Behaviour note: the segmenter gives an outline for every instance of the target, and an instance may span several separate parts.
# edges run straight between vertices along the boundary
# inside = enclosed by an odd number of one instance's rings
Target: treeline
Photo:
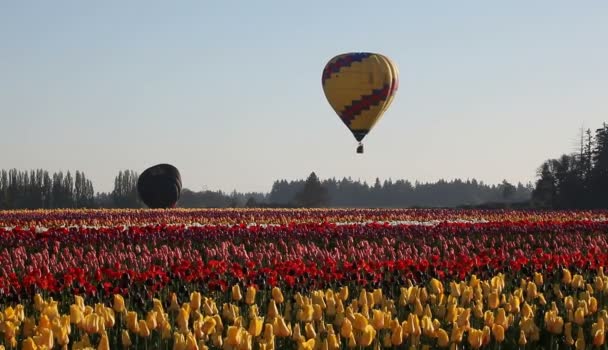
[[[297,207],[301,206],[358,207],[453,207],[463,205],[476,205],[489,202],[504,202],[509,203],[529,200],[531,193],[531,185],[525,186],[521,184],[512,185],[505,181],[498,185],[487,185],[474,179],[463,181],[458,179],[450,181],[441,180],[435,183],[411,183],[405,180],[386,180],[382,182],[377,178],[373,185],[347,178],[341,180],[331,179],[320,181],[314,172],[306,179],[293,181],[281,180],[274,182],[270,193],[247,193],[215,191],[194,191],[184,188],[177,206],[188,208],[221,207]],[[80,171],[51,173],[42,169],[27,171],[12,170],[0,170],[0,209],[71,208],[144,208],[143,203],[139,200],[136,188],[138,174],[131,170],[121,170],[114,179],[114,189],[110,192],[95,192],[92,182]]]
[[[593,133],[589,128],[580,134],[580,145],[577,151],[570,154],[564,154],[559,158],[546,160],[538,169],[538,178],[532,196],[532,205],[536,207],[562,209],[591,209],[608,208],[608,127],[605,123]]]
[[[326,192],[316,191],[321,195],[326,196],[327,200],[319,200],[320,204],[326,201],[329,206],[336,207],[453,207],[465,205],[478,205],[491,202],[510,203],[520,202],[529,200],[533,189],[531,184],[525,185],[519,183],[515,185],[505,181],[497,185],[488,185],[474,179],[468,180],[455,179],[450,181],[440,180],[434,183],[412,183],[406,180],[393,181],[390,179],[382,181],[377,177],[372,186],[365,182],[355,181],[350,178],[345,178],[338,180],[334,178],[320,181],[313,172],[307,180],[290,181],[282,180],[275,182],[269,195],[268,201],[272,203],[288,203],[296,206],[300,204],[297,198],[299,192],[303,191],[307,182],[319,182]],[[300,193],[300,197],[304,194]]]
[[[62,208],[95,207],[95,196],[92,182],[81,172],[77,170],[73,176],[69,170],[67,173],[59,172],[51,174],[47,171],[40,169],[28,171],[19,171],[15,169],[0,171],[0,209],[12,209],[23,208],[27,209],[44,208]]]

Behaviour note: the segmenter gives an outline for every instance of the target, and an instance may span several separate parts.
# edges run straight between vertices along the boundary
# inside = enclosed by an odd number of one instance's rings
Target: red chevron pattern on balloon
[[[361,98],[352,102],[349,106],[345,107],[340,113],[341,118],[348,126],[362,111],[369,109],[373,106],[377,105],[388,97],[390,92],[390,85],[386,84],[383,88],[375,90],[370,94],[368,95],[361,96]]]

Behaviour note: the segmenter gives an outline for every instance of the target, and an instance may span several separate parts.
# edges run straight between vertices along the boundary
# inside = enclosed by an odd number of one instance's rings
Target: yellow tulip
[[[373,292],[373,301],[374,305],[378,305],[382,303],[383,298],[383,294],[382,289],[375,289]]]
[[[403,341],[403,330],[401,326],[397,323],[391,330],[391,342],[392,346],[401,345]]]
[[[543,293],[539,293],[537,299],[538,297],[539,304],[542,306],[546,305],[546,303],[547,303]]]
[[[313,316],[314,312],[313,306],[310,304],[306,304],[305,306],[304,304],[300,310],[298,310],[297,317],[299,321],[305,322],[309,322],[313,320]]]
[[[114,294],[114,298],[113,307],[114,311],[118,313],[123,313],[125,310],[125,302],[123,296],[118,294]]]
[[[524,331],[520,331],[520,336],[518,341],[518,345],[523,346],[525,346],[527,344],[527,340]]]
[[[208,335],[214,333],[215,331],[216,324],[216,320],[212,317],[206,316],[203,320],[201,328],[201,330],[203,333]]]
[[[155,311],[150,311],[147,313],[146,320],[147,328],[151,331],[156,329],[158,327],[157,318],[157,312]]]
[[[462,340],[464,334],[464,330],[459,328],[456,324],[452,328],[452,332],[451,334],[450,341],[454,343],[460,343]]]
[[[583,328],[581,327],[579,327],[576,341],[575,342],[575,346],[576,350],[582,350],[586,349],[585,336],[584,338]]]
[[[438,294],[443,294],[444,290],[442,282],[435,278],[434,278],[430,280],[431,293],[433,294],[440,295]]]
[[[575,288],[580,289],[584,288],[585,284],[583,277],[579,274],[576,274],[572,277],[571,286]]]
[[[486,326],[485,325],[481,331],[482,333],[481,337],[482,339],[482,346],[484,346],[488,345],[491,341],[492,336],[490,327]]]
[[[22,350],[36,350],[39,348],[31,337],[29,337],[23,341],[22,344]]]
[[[592,314],[596,313],[598,309],[598,303],[596,298],[594,297],[590,297],[588,305],[588,312]]]
[[[583,307],[578,307],[575,312],[574,317],[574,322],[579,325],[583,325],[583,324],[585,321],[585,312]]]
[[[242,296],[239,284],[232,286],[232,300],[234,301],[238,301],[242,299]]]
[[[357,343],[353,333],[350,334],[347,345],[349,348],[353,348],[357,346]]]
[[[277,324],[276,335],[280,337],[289,337],[291,334],[291,330],[288,326],[283,318],[284,317],[279,317],[275,320],[277,320]]]
[[[81,323],[84,318],[84,313],[83,315],[82,311],[78,305],[74,304],[70,305],[70,322],[77,325]]]
[[[101,339],[98,345],[97,349],[100,350],[110,350],[109,340],[107,334],[104,332],[101,337]]]
[[[278,287],[274,287],[272,290],[271,295],[272,293],[272,297],[276,302],[280,304],[284,302],[284,298],[282,292]]]
[[[564,284],[569,285],[572,281],[572,277],[570,271],[567,269],[563,269],[562,274],[562,278],[561,282]]]
[[[432,337],[435,333],[435,329],[432,320],[427,316],[423,316],[420,322],[421,324],[422,334],[428,337]]]
[[[292,339],[296,342],[302,342],[306,339],[305,338],[301,333],[301,331],[300,324],[298,323],[294,326],[292,334]]]
[[[35,319],[31,317],[27,317],[24,321],[23,326],[23,336],[26,337],[31,337],[35,335],[36,323]]]
[[[211,336],[212,342],[213,345],[218,348],[221,348],[223,344],[223,340],[222,335],[220,332],[216,332]]]
[[[500,343],[504,341],[505,336],[504,329],[501,325],[500,325],[497,324],[492,327],[492,333],[494,337],[495,340]]]
[[[122,330],[121,335],[121,342],[124,347],[128,347],[132,345],[132,344],[129,333],[127,330]]]
[[[171,338],[172,330],[170,323],[167,321],[163,323],[161,327],[161,338],[164,339],[169,339]]]
[[[335,334],[328,334],[327,339],[328,345],[328,349],[335,350],[339,349],[340,345],[339,344],[338,339]]]
[[[298,343],[298,350],[311,350],[315,349],[315,345],[316,345],[315,339],[310,339],[304,342]]]
[[[494,314],[492,311],[488,310],[484,313],[484,325],[486,325],[490,327],[492,327],[494,323]]]
[[[488,308],[493,310],[494,309],[498,308],[499,304],[499,297],[497,292],[495,291],[493,292],[491,292],[488,297]]]
[[[138,333],[138,326],[137,313],[133,311],[129,311],[127,314],[126,319],[127,327],[130,331],[134,333]]]
[[[39,347],[43,347],[44,346],[48,348],[48,349],[52,349],[54,346],[54,339],[52,330],[51,330],[47,328],[43,328],[43,329],[38,330],[39,334],[39,336],[35,336],[34,339],[36,343]]]
[[[313,304],[313,320],[318,321],[322,320],[323,316],[323,311],[320,304]]]
[[[235,326],[229,326],[227,332],[227,336],[225,340],[225,344],[233,346],[236,346],[240,343],[241,339],[241,333],[239,328]]]
[[[439,348],[440,347],[448,347],[450,343],[450,339],[448,334],[444,329],[440,328],[436,330],[436,335]]]
[[[186,350],[186,342],[184,334],[182,334],[175,332],[174,335],[174,341],[173,350]]]
[[[36,293],[34,297],[34,307],[37,311],[41,312],[46,303],[45,303],[43,299],[39,293]],[[78,296],[76,296],[77,298],[80,297],[83,301],[82,297]]]
[[[316,333],[312,323],[307,323],[305,327],[306,337],[309,339],[315,338],[316,337]]]
[[[457,323],[459,327],[459,328],[463,328],[464,330],[468,330],[470,327],[470,315],[471,309],[467,307],[462,313],[461,312],[457,318]]]
[[[593,335],[593,345],[596,346],[601,346],[604,344],[605,340],[605,333],[604,329],[598,329]]]
[[[542,273],[535,272],[534,275],[534,283],[539,287],[541,287],[543,284],[543,277]]]
[[[511,308],[510,312],[513,313],[519,313],[520,311],[520,309],[521,301],[519,296],[513,296],[510,298],[510,302],[509,304]]]
[[[494,320],[494,323],[497,324],[501,325],[506,330],[508,327],[508,322],[505,314],[505,310],[503,308],[499,308],[497,312],[497,314]]]
[[[354,316],[354,320],[353,325],[354,329],[361,331],[362,331],[366,328],[368,324],[368,320],[363,315],[359,313],[355,313]]]
[[[251,305],[255,303],[256,290],[255,287],[251,286],[249,286],[246,291],[246,293],[245,300],[246,304]]]
[[[385,326],[385,315],[383,311],[381,310],[374,309],[373,311],[372,309],[373,314],[372,323],[373,327],[377,330],[383,329]]]
[[[471,328],[468,333],[468,339],[467,337],[468,342],[473,348],[477,349],[481,347],[483,343],[482,340],[482,331],[477,329]]]
[[[189,311],[192,312],[197,311],[201,308],[202,304],[202,295],[198,292],[195,291],[190,294]]]
[[[139,320],[138,326],[138,330],[139,330],[138,334],[143,337],[149,337],[151,334],[150,329],[149,329],[145,320]]]
[[[274,334],[273,327],[272,325],[267,323],[264,328],[264,333],[263,337],[265,341],[269,343],[273,343],[274,341]]]
[[[348,318],[345,318],[343,322],[342,323],[340,331],[341,336],[345,338],[349,338],[352,334],[353,328],[352,324]]]
[[[349,293],[348,286],[344,286],[340,288],[339,293],[338,295],[340,300],[344,302],[345,301],[348,299]]]
[[[528,318],[533,318],[534,314],[534,312],[531,306],[526,302],[525,301],[521,311],[522,317],[527,319]]]
[[[362,346],[366,347],[370,345],[373,341],[376,335],[376,331],[372,326],[368,324],[363,331],[362,335],[357,343]]]
[[[179,311],[180,307],[178,302],[176,293],[171,293],[170,298],[170,305],[168,309],[168,311],[175,312]]]

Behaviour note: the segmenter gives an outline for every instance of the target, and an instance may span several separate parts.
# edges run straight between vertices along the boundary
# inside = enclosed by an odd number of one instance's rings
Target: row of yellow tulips
[[[74,296],[74,304],[63,306],[53,299],[45,300],[37,294],[30,308],[20,305],[3,309],[0,314],[0,330],[5,348],[38,349],[108,349],[117,347],[191,349],[266,349],[295,348],[299,349],[390,348],[412,347],[417,348],[477,348],[507,346],[533,348],[539,343],[554,345],[560,342],[578,349],[603,345],[608,324],[608,314],[603,300],[608,292],[608,278],[601,270],[586,277],[563,270],[561,282],[547,282],[541,272],[524,279],[514,280],[500,274],[488,280],[480,280],[473,276],[467,281],[443,283],[435,278],[423,286],[403,286],[395,298],[388,297],[381,289],[354,291],[345,286],[335,290],[316,290],[305,296],[299,293],[286,298],[278,287],[263,294],[252,287],[243,290],[236,284],[227,295],[207,297],[192,291],[189,300],[180,302],[175,294],[171,294],[167,309],[159,299],[153,299],[151,310],[142,313],[130,308],[121,295],[115,295],[113,305],[86,305],[82,296]]]

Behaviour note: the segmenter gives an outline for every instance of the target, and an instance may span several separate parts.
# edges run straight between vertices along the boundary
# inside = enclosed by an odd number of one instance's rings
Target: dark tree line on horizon
[[[95,195],[92,182],[80,171],[76,171],[74,175],[70,172],[64,173],[60,171],[51,175],[48,171],[40,169],[28,171],[20,171],[13,169],[0,171],[0,209],[11,209],[60,208],[95,207]]]
[[[372,186],[365,182],[355,181],[350,178],[345,178],[338,180],[334,178],[320,181],[313,172],[307,180],[288,181],[282,180],[275,182],[268,197],[269,203],[289,203],[296,206],[300,204],[296,195],[311,181],[318,181],[326,191],[327,201],[320,200],[320,206],[345,207],[453,207],[467,205],[478,205],[492,202],[515,203],[529,200],[532,190],[531,184],[526,186],[520,183],[513,185],[505,180],[499,185],[488,185],[474,179],[468,180],[455,179],[451,181],[441,180],[434,183],[412,183],[406,180],[393,181],[390,179],[382,181],[377,177]]]
[[[580,134],[580,145],[578,150],[570,154],[564,154],[558,158],[545,161],[538,169],[538,178],[532,196],[532,203],[533,207],[564,209],[593,209],[608,208],[608,125],[604,124],[593,133],[589,128]]]
[[[281,180],[275,182],[269,193],[247,193],[215,191],[195,191],[183,189],[178,206],[188,208],[219,207],[262,207],[267,206],[282,207],[316,207],[320,206],[339,207],[449,207],[461,205],[474,205],[487,202],[515,202],[529,199],[532,188],[521,184],[514,186],[505,181],[498,185],[486,185],[475,180],[463,181],[459,180],[447,181],[441,180],[435,183],[411,183],[405,180],[386,180],[381,182],[378,178],[372,187],[368,183],[345,178],[341,180],[329,179],[321,181],[313,171],[307,179],[293,181]],[[114,188],[110,193],[95,193],[92,182],[80,171],[51,173],[41,169],[26,171],[11,169],[0,171],[0,209],[73,208],[144,208],[143,203],[139,200],[136,188],[138,174],[131,170],[120,171],[114,180]]]
[[[313,171],[306,179],[288,181],[283,179],[275,181],[269,193],[247,193],[215,191],[194,191],[184,188],[177,206],[187,208],[224,207],[431,207],[479,206],[487,204],[512,205],[519,204],[520,207],[556,209],[585,209],[608,208],[608,125],[604,125],[593,133],[589,129],[581,133],[580,146],[576,152],[545,161],[537,171],[537,180],[535,184],[511,184],[505,180],[501,183],[489,185],[474,179],[439,180],[433,183],[411,182],[407,180],[378,179],[372,184],[349,178],[320,180]],[[106,193],[95,193],[92,182],[80,171],[51,173],[42,169],[23,171],[11,169],[0,171],[0,209],[73,208],[144,208],[143,203],[139,200],[136,188],[138,174],[131,170],[121,170],[115,178],[113,191]]]

